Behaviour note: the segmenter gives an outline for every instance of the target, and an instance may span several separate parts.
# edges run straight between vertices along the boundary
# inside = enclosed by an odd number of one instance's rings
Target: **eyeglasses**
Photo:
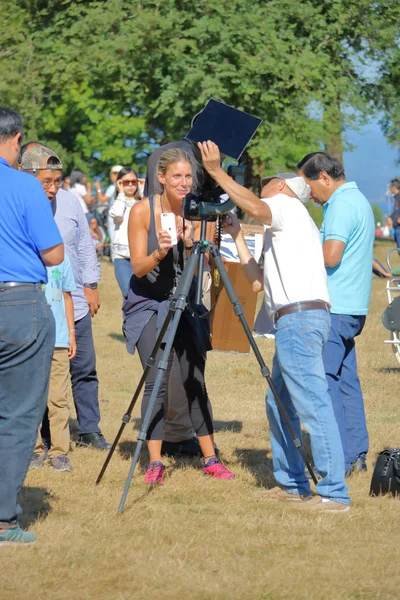
[[[126,187],[130,185],[134,186],[137,185],[138,181],[137,179],[133,179],[129,180],[122,180],[122,183],[124,187]]]
[[[57,188],[58,188],[63,184],[63,180],[64,179],[60,178],[53,181],[54,180],[46,180],[42,182],[42,185],[45,190],[50,189],[53,185]]]

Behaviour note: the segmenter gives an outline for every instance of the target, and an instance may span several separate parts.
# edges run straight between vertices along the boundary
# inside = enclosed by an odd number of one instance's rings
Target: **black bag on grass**
[[[390,448],[379,453],[372,477],[370,491],[370,496],[377,496],[387,494],[391,494],[395,495],[400,494],[400,448]]]

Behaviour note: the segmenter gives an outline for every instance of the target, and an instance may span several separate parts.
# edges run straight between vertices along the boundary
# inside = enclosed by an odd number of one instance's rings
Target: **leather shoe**
[[[353,461],[350,468],[346,470],[345,477],[346,479],[355,473],[364,472],[368,471],[367,470],[366,459],[365,455],[361,455],[354,461]]]
[[[162,455],[167,455],[173,457],[180,456],[201,457],[203,456],[199,442],[197,437],[193,437],[193,438],[177,442],[163,441],[161,451]],[[215,445],[215,453],[218,458],[219,455],[219,450]]]
[[[102,433],[96,433],[91,433],[78,435],[76,441],[76,445],[82,447],[90,447],[99,450],[110,450],[111,444],[106,441]]]

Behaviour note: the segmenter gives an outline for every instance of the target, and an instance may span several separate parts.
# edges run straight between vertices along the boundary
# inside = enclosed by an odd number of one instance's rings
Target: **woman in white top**
[[[70,191],[78,198],[84,213],[87,219],[89,219],[89,207],[93,202],[91,190],[91,183],[87,182],[87,178],[85,173],[78,169],[76,169],[71,172],[70,179]]]
[[[140,200],[138,193],[138,177],[135,171],[130,167],[126,166],[119,171],[116,183],[116,188],[115,192],[116,198],[109,211],[109,216],[114,220],[115,226],[113,237],[113,241],[114,269],[116,278],[124,298],[127,294],[132,273],[132,269],[130,261],[130,256],[128,240],[128,221],[131,208]]]

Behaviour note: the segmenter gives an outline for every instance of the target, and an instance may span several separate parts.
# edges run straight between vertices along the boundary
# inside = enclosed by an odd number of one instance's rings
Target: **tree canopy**
[[[4,0],[0,25],[0,103],[15,109],[23,115],[28,138],[44,141],[58,151],[68,168],[75,166],[94,174],[104,173],[112,163],[144,165],[148,154],[156,144],[181,138],[188,131],[191,119],[211,97],[263,118],[263,124],[249,146],[246,158],[250,173],[256,176],[263,172],[293,168],[304,154],[319,148],[326,148],[340,156],[342,149],[342,132],[349,123],[361,122],[375,110],[383,111],[387,132],[392,141],[397,142],[400,118],[397,100],[399,75],[396,25],[399,21],[399,4],[390,1],[348,0],[221,0],[217,3],[206,0],[107,0]],[[382,74],[372,84],[366,66],[377,63]]]

